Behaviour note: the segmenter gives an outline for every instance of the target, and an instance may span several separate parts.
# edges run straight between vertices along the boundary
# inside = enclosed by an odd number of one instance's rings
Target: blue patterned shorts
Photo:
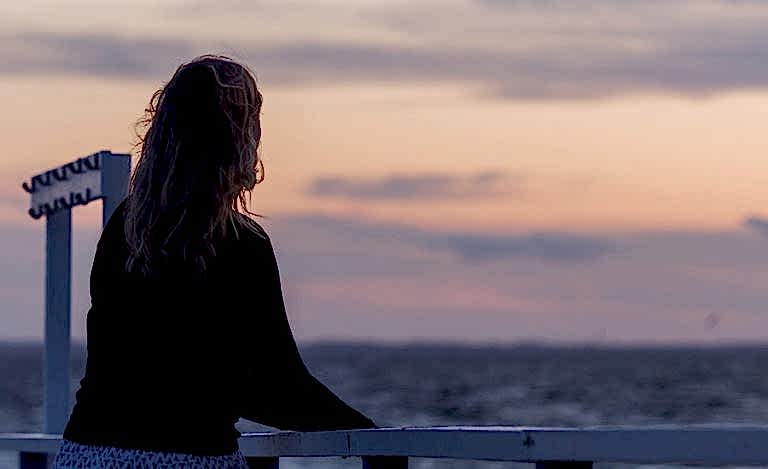
[[[156,468],[169,469],[179,469],[183,468],[198,469],[247,469],[248,465],[240,450],[228,455],[218,456],[203,456],[180,453],[166,452],[157,452],[134,449],[127,449],[108,446],[98,446],[75,443],[67,440],[63,440],[55,457],[52,469],[130,469],[139,468],[152,469]]]

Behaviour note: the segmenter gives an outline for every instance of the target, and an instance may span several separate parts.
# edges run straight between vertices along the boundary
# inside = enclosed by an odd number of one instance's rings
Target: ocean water
[[[504,346],[475,347],[448,345],[380,345],[320,344],[302,347],[302,355],[312,372],[348,402],[384,425],[495,425],[568,426],[610,424],[734,423],[764,424],[768,422],[768,346],[734,346],[711,348],[604,347]],[[42,348],[38,344],[0,344],[0,432],[41,431],[42,377]],[[532,467],[511,463],[414,459],[411,468],[497,468]],[[334,458],[302,459],[281,459],[281,468],[360,468],[359,460]],[[73,392],[84,369],[84,351],[78,346],[73,353]],[[0,468],[17,467],[15,453],[0,453]],[[264,430],[261,426],[242,420],[238,425],[241,431]],[[620,466],[603,464],[600,468]]]

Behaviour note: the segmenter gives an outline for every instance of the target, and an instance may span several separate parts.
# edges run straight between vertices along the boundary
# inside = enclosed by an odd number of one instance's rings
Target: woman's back
[[[120,205],[106,227],[99,243],[91,274],[92,305],[87,318],[88,358],[86,372],[77,395],[77,403],[64,436],[75,441],[163,450],[173,447],[179,452],[222,454],[236,450],[233,424],[239,417],[236,401],[241,379],[244,341],[236,335],[243,330],[244,310],[235,307],[230,288],[239,277],[239,263],[233,261],[232,251],[266,249],[252,237],[246,238],[222,248],[202,278],[170,265],[162,272],[149,276],[125,272],[124,267],[128,253],[122,229],[124,203]],[[258,265],[253,265],[249,276],[256,286],[262,274]],[[247,314],[260,314],[255,305]]]
[[[279,428],[305,431],[374,427],[372,421],[343,402],[308,372],[299,354],[286,316],[277,264],[269,237],[248,215],[246,196],[264,178],[263,166],[257,152],[261,138],[260,113],[262,98],[251,73],[242,65],[222,56],[203,56],[179,67],[169,82],[154,95],[147,110],[147,129],[140,142],[140,157],[132,176],[129,194],[109,220],[100,238],[90,277],[91,305],[87,319],[88,358],[85,371],[55,468],[150,465],[157,461],[176,461],[164,467],[242,467],[245,463],[238,449],[235,422],[241,417]]]
[[[92,305],[87,318],[88,356],[86,370],[64,438],[78,443],[206,455],[223,455],[236,451],[238,433],[233,424],[241,417],[283,429],[310,430],[374,427],[372,421],[342,402],[308,372],[300,357],[286,317],[274,253],[267,237],[241,226],[238,239],[222,239],[204,274],[198,274],[180,265],[171,264],[149,276],[124,271],[127,250],[122,227],[124,202],[107,224],[99,242],[91,274]]]

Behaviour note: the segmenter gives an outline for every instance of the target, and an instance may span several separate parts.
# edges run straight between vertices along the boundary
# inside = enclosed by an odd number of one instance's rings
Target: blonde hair
[[[124,227],[129,253],[126,263],[126,271],[137,270],[145,274],[172,258],[179,258],[194,265],[197,271],[204,271],[208,259],[216,254],[214,245],[232,229],[236,238],[238,224],[263,235],[261,228],[249,215],[259,216],[248,209],[245,197],[251,198],[253,187],[264,179],[264,169],[258,150],[261,138],[260,115],[262,96],[257,87],[254,75],[247,67],[227,57],[215,55],[203,55],[178,67],[171,79],[153,95],[143,117],[137,124],[138,161],[130,181],[126,206]]]

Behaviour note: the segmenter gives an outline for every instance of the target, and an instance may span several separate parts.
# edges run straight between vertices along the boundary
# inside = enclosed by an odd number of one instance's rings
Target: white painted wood
[[[97,197],[101,195],[101,180],[100,171],[86,171],[85,173],[73,175],[67,180],[54,183],[49,186],[36,185],[37,190],[31,194],[30,203],[30,208],[36,208],[45,203],[53,204],[56,199],[62,197],[68,199],[70,192],[84,193],[86,188],[90,190],[93,197]]]
[[[110,155],[110,151],[101,151],[33,176],[27,188],[34,190],[30,195],[30,210],[40,210],[46,204],[53,208],[57,200],[62,198],[69,201],[71,192],[85,196],[87,190],[90,195],[89,199],[95,199],[103,195],[101,172],[102,160],[105,156]],[[61,181],[56,175],[65,177]]]
[[[34,176],[22,186],[30,195],[30,215],[35,218],[46,217],[45,330],[44,431],[51,433],[63,432],[70,410],[70,378],[71,264],[71,209],[78,205],[84,205],[100,198],[103,202],[103,226],[126,195],[130,170],[130,154],[114,154],[105,150],[73,161]]]
[[[50,433],[58,433],[63,431],[69,414],[70,406],[70,385],[71,283],[71,209],[63,209],[46,216],[45,324],[44,383],[44,412],[43,431]]]
[[[408,428],[397,430],[385,430],[378,434],[359,432],[352,436],[351,452],[357,455],[406,455],[414,457],[449,458],[531,462],[552,460],[639,463],[684,463],[763,465],[768,464],[768,427],[717,427],[699,426],[671,427],[603,427],[571,429],[452,427],[426,429]]]
[[[490,427],[410,427],[386,429],[326,432],[311,432],[247,433],[240,438],[240,446],[245,456],[276,457],[303,457],[393,455],[420,457],[532,462],[549,460],[642,463],[646,464],[663,463],[724,465],[729,464],[752,465],[768,465],[768,426],[699,426],[684,426],[561,428]],[[39,434],[0,434],[0,450],[55,452],[58,436]]]
[[[239,442],[241,449],[246,456],[253,456],[266,457],[283,456],[287,457],[314,456],[320,457],[327,456],[349,456],[349,431],[333,431],[331,432],[289,432],[267,433],[244,433]]]
[[[0,450],[5,451],[29,452],[54,453],[57,451],[61,438],[59,435],[54,435],[39,433],[6,433],[0,435]]]
[[[530,462],[558,460],[565,461],[617,462],[643,464],[667,464],[747,465],[768,466],[768,426],[716,425],[669,426],[557,428],[495,427],[410,427],[352,431],[312,432],[245,433],[240,440],[240,447],[246,456],[281,457],[368,456],[373,455]],[[0,450],[55,452],[59,436],[40,434],[0,434]]]
[[[244,434],[240,444],[246,455],[261,456],[356,456],[379,455],[531,462],[548,460],[641,463],[697,463],[715,465],[733,464],[752,465],[768,465],[768,426],[748,426],[699,425],[693,426],[609,427],[575,428],[476,427],[410,427],[390,429],[305,433],[304,438],[311,434],[311,440],[305,440],[290,433],[268,434]],[[269,452],[259,453],[255,442],[263,439],[269,434]],[[346,452],[338,446],[343,444],[342,435],[349,435],[349,448]],[[329,450],[318,455],[317,448],[325,444]]]
[[[386,429],[326,432],[313,432],[245,433],[240,440],[240,447],[246,456],[280,457],[396,455],[420,457],[532,462],[548,460],[577,460],[601,462],[652,463],[680,463],[762,465],[768,464],[768,426],[745,426],[699,425],[682,427],[677,426],[565,428],[485,427],[410,427]],[[54,452],[59,439],[57,435],[33,434],[0,434],[0,449],[5,450]]]
[[[99,195],[103,198],[102,213],[102,223],[104,227],[114,211],[120,203],[127,195],[130,172],[131,160],[129,154],[117,154],[108,152],[102,154],[100,177],[101,194]]]

